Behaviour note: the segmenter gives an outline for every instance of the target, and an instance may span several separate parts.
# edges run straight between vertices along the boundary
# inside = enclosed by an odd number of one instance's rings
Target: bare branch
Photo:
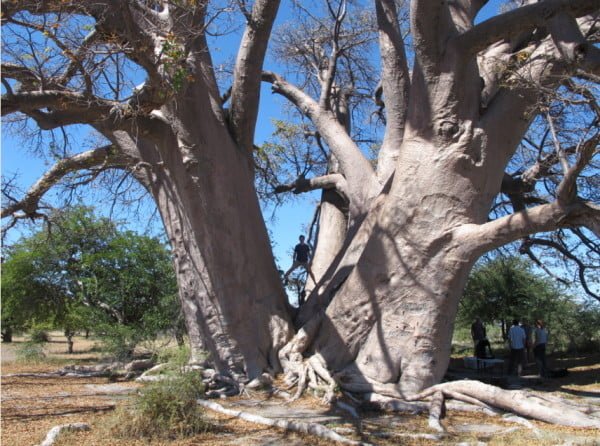
[[[531,3],[496,16],[482,22],[461,34],[454,39],[454,46],[466,55],[473,55],[485,49],[496,42],[515,36],[525,31],[544,27],[549,19],[561,13],[566,13],[574,17],[580,17],[600,9],[600,0],[582,0],[578,1],[564,0],[546,0],[542,2]]]
[[[591,43],[587,41],[580,29],[576,20],[570,15],[565,12],[560,12],[548,21],[548,27],[551,33],[552,38],[555,44],[562,56],[568,63],[576,65],[588,72],[600,74],[600,50]]]
[[[331,53],[327,61],[327,66],[322,77],[322,88],[319,100],[319,106],[326,110],[331,110],[331,105],[330,100],[334,83],[340,49],[339,46],[339,42],[341,27],[343,21],[346,15],[346,4],[345,0],[340,0],[337,11],[334,11],[330,2],[326,2],[330,13],[334,19]]]
[[[310,118],[320,135],[327,144],[340,163],[341,171],[354,189],[349,193],[351,197],[350,212],[363,213],[368,209],[368,197],[370,193],[371,186],[376,179],[374,169],[343,127],[331,112],[321,109],[313,99],[298,88],[285,80],[280,76],[271,72],[263,72],[263,80],[272,84],[273,91],[280,94],[289,100],[305,115]]]
[[[578,177],[581,172],[589,163],[598,147],[598,143],[600,140],[600,134],[597,133],[595,136],[587,140],[583,143],[578,151],[578,158],[575,164],[569,168],[566,171],[563,179],[557,189],[557,197],[560,203],[567,203],[575,199],[577,192],[577,186],[576,182]]]
[[[334,173],[318,177],[307,179],[303,177],[300,177],[292,183],[285,185],[280,185],[275,188],[275,193],[281,193],[291,191],[295,194],[298,194],[318,189],[335,189],[342,197],[347,202],[349,202],[346,192],[347,188],[347,182],[343,175]]]
[[[586,293],[600,301],[600,295],[596,294],[590,290],[585,276],[586,266],[579,258],[567,249],[557,243],[550,240],[538,238],[528,238],[524,242],[522,247],[519,249],[528,249],[533,245],[537,245],[546,246],[554,249],[561,253],[564,256],[577,264],[579,280]]]
[[[476,256],[524,237],[535,233],[551,231],[562,227],[585,226],[600,237],[600,206],[589,202],[577,201],[563,207],[556,201],[552,203],[541,205],[505,216],[481,225],[469,224],[460,226],[454,230],[455,242],[468,252]]]
[[[407,111],[408,95],[410,83],[408,66],[400,27],[398,23],[396,5],[394,0],[377,0],[375,4],[376,8],[377,22],[379,30],[379,45],[382,62],[382,75],[381,86],[385,102],[386,128],[383,142],[378,155],[377,173],[380,181],[384,181],[393,171],[403,137]],[[376,100],[381,98],[381,94],[376,95]]]
[[[27,91],[18,93],[11,95],[2,95],[1,112],[2,116],[20,111],[26,113],[33,110],[43,108],[51,108],[55,110],[67,110],[76,111],[85,115],[80,122],[85,122],[86,118],[93,120],[97,120],[108,115],[110,111],[117,103],[86,95],[76,92],[60,90],[48,90],[44,91]]]
[[[28,216],[34,215],[38,209],[40,201],[46,192],[58,183],[67,175],[76,171],[93,167],[97,167],[102,169],[113,168],[124,168],[130,164],[128,159],[122,156],[117,154],[113,145],[109,145],[81,153],[59,161],[46,172],[29,190],[21,200],[13,203],[3,209],[0,214],[2,218],[13,216],[21,211]]]

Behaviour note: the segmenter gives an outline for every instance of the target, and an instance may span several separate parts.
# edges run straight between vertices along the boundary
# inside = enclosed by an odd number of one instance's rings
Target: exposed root
[[[429,406],[426,402],[412,401],[406,401],[381,395],[377,393],[368,393],[363,395],[363,405],[372,408],[378,409],[383,411],[400,412],[407,412],[415,414],[423,413],[429,410]]]
[[[444,396],[443,392],[439,391],[434,394],[432,399],[430,405],[428,424],[429,427],[441,433],[447,431],[442,425],[440,421],[444,414]]]
[[[58,425],[49,430],[43,442],[37,446],[52,446],[56,441],[59,435],[64,431],[86,431],[90,430],[90,426],[85,423],[69,423],[71,424]]]
[[[513,390],[506,390],[476,381],[462,380],[435,385],[417,395],[410,398],[412,400],[422,399],[441,391],[447,396],[459,397],[464,400],[474,399],[491,406],[515,413],[519,415],[553,424],[573,427],[600,428],[600,417],[594,414],[588,414],[563,401],[553,401],[549,402],[547,398],[541,397],[529,391]]]
[[[290,400],[290,403],[300,398],[307,386],[307,380],[308,366],[302,365],[300,373],[297,378],[297,389],[295,394]]]
[[[212,401],[202,400],[197,400],[198,404],[204,407],[214,411],[250,422],[263,425],[279,428],[287,431],[291,431],[318,436],[322,438],[340,443],[359,446],[369,446],[368,443],[352,440],[342,436],[330,429],[317,423],[310,423],[297,421],[267,418],[259,415],[232,409],[228,409]]]

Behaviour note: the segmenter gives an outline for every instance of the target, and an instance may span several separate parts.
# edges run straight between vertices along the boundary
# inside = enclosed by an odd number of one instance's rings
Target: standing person
[[[526,335],[525,356],[526,363],[531,362],[532,358],[532,350],[533,346],[532,337],[533,339],[532,332],[532,328],[529,324],[527,320],[523,320],[521,325],[524,330]]]
[[[295,246],[294,250],[293,259],[293,263],[289,270],[285,273],[284,278],[284,282],[287,283],[288,278],[289,274],[299,267],[302,266],[307,272],[310,276],[316,285],[317,282],[310,268],[309,261],[310,260],[311,248],[305,241],[305,237],[303,235],[299,235],[299,241],[300,243]]]
[[[517,376],[521,375],[523,368],[525,347],[526,345],[526,335],[524,329],[520,326],[518,320],[514,319],[508,333],[508,338],[510,350],[510,354],[508,366],[508,373],[512,375],[516,364]]]
[[[485,356],[485,343],[487,340],[485,327],[481,321],[480,317],[477,317],[471,326],[471,334],[474,345],[474,357],[481,358]]]
[[[538,367],[538,372],[541,377],[547,377],[548,373],[548,370],[546,362],[546,346],[548,338],[548,333],[544,325],[544,320],[538,319],[535,324],[535,344],[533,349],[535,361]]]

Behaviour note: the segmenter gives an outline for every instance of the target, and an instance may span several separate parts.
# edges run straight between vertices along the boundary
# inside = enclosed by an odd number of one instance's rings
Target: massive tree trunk
[[[460,224],[480,222],[486,217],[490,203],[481,202],[475,186],[456,169],[451,154],[444,158],[436,156],[440,151],[436,146],[421,139],[403,146],[398,166],[410,174],[409,178],[398,177],[394,182],[363,253],[354,269],[327,309],[325,319],[313,346],[334,370],[342,373],[342,382],[347,379],[348,387],[368,389],[369,383],[397,385],[397,390],[402,393],[416,392],[439,381],[447,369],[455,315],[462,289],[475,258],[462,250],[453,238],[452,230]]]
[[[276,354],[291,336],[290,309],[274,261],[266,229],[254,187],[253,165],[250,152],[241,149],[232,139],[224,121],[211,104],[207,88],[192,84],[173,104],[163,107],[162,112],[174,131],[165,133],[159,140],[142,142],[138,140],[136,145],[141,160],[137,175],[147,186],[156,202],[172,247],[181,303],[191,343],[193,362],[202,362],[206,352],[220,373],[232,375],[239,379],[251,379],[265,372],[275,373],[281,369]],[[127,147],[130,136],[116,135],[120,146]]]

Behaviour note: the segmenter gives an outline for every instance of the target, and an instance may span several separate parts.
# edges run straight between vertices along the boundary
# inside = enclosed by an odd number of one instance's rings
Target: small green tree
[[[118,231],[115,225],[106,219],[96,217],[90,208],[77,207],[65,212],[57,212],[51,216],[51,224],[42,230],[22,239],[8,248],[2,279],[2,311],[3,323],[15,329],[27,329],[33,321],[48,322],[64,330],[72,352],[72,337],[77,330],[102,327],[104,332],[113,332],[105,327],[118,326],[127,327],[129,332],[136,333],[135,339],[139,340],[170,328],[182,326],[175,315],[179,312],[176,284],[168,250],[160,240],[129,232]]]

